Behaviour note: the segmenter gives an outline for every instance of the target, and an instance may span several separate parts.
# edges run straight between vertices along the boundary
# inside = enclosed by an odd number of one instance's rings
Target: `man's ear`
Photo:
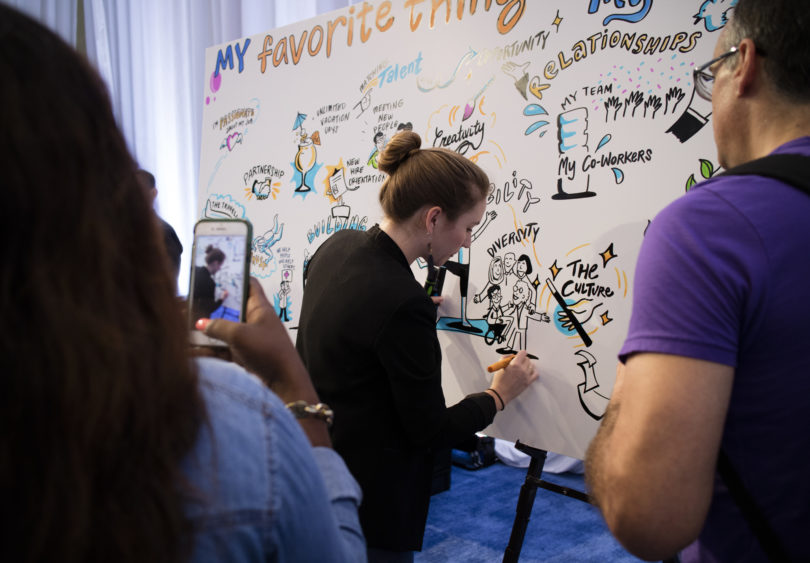
[[[762,68],[762,62],[758,58],[756,54],[756,48],[753,42],[749,37],[741,41],[738,47],[738,61],[733,73],[737,86],[736,91],[739,96],[745,96],[754,84],[759,73],[760,79],[764,78],[761,72]]]

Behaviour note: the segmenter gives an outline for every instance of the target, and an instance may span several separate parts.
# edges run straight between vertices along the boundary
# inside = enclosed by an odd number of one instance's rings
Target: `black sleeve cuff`
[[[477,418],[480,422],[482,428],[491,424],[498,410],[496,399],[486,392],[481,392],[468,395],[465,399],[461,401],[460,405],[465,404],[469,409],[478,411]]]

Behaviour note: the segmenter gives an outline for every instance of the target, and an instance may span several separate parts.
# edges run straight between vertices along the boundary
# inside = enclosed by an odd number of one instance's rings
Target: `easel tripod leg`
[[[546,451],[528,447],[517,441],[516,448],[530,455],[531,459],[526,478],[520,492],[514,521],[509,543],[504,554],[503,563],[516,563],[519,558],[535,498],[537,489],[540,484],[540,480],[547,453]]]

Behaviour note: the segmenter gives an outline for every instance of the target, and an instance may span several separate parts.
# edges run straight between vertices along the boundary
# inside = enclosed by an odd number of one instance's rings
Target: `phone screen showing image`
[[[219,226],[216,222],[201,222],[195,233],[192,260],[191,285],[189,291],[189,327],[192,332],[192,339],[195,343],[221,345],[218,341],[207,339],[195,328],[196,321],[201,318],[241,321],[243,313],[247,287],[246,268],[249,257],[249,228],[244,234],[231,232],[239,227],[232,225]],[[226,232],[209,232],[219,230]]]

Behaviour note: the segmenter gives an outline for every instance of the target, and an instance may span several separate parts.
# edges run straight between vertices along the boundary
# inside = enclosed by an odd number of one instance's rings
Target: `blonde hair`
[[[412,131],[401,131],[390,140],[382,152],[378,160],[379,169],[389,175],[380,189],[379,200],[385,215],[396,222],[401,223],[410,218],[424,205],[439,206],[449,219],[454,220],[485,198],[489,190],[490,182],[485,172],[474,163],[457,153],[443,148],[421,149],[421,137]]]

